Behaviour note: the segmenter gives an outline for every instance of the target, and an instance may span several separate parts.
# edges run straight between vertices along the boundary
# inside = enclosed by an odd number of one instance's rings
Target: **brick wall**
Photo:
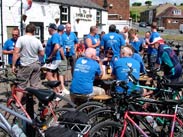
[[[114,17],[114,15],[112,17],[109,16],[109,20],[112,19],[116,19],[121,20],[119,19],[125,20],[129,20],[130,10],[130,5],[129,0],[107,0],[108,6],[106,9],[107,9],[109,14],[116,14],[115,15],[117,17]],[[103,7],[104,3],[104,0],[91,0],[94,2]],[[111,4],[113,5],[111,9],[109,6]]]

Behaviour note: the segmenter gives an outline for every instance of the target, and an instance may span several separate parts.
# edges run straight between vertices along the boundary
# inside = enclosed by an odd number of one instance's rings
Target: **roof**
[[[183,18],[183,14],[181,11],[181,15],[175,15],[171,12],[174,10],[179,10],[177,7],[173,6],[171,7],[170,7],[161,12],[157,17],[157,18],[160,17],[167,17],[171,18],[169,17],[174,18]]]
[[[175,7],[175,6],[169,3],[165,3],[167,4],[161,4],[157,7],[156,8],[156,18],[158,16],[164,11],[168,8],[171,7]]]
[[[91,8],[103,10],[107,10],[97,4],[93,2],[90,0],[48,0],[49,3],[53,3],[67,5],[79,7]]]
[[[156,10],[156,16],[160,16],[158,15],[160,14],[165,10],[170,7],[176,7],[174,6],[173,5],[169,3],[164,3],[166,4],[162,4],[149,7],[148,9],[140,13],[142,13],[147,12],[151,10]]]

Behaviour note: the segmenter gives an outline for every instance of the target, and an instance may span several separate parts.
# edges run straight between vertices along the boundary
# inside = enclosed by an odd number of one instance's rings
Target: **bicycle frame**
[[[174,114],[162,114],[158,113],[142,112],[126,111],[124,116],[124,120],[123,124],[124,126],[122,130],[121,137],[124,137],[127,126],[127,120],[129,120],[136,129],[140,131],[139,132],[145,137],[149,137],[148,136],[143,130],[143,129],[140,128],[142,127],[138,126],[138,124],[128,115],[137,115],[146,116],[161,117],[168,118],[172,119],[172,123],[170,137],[173,137],[174,135],[175,122],[178,122],[180,126],[183,126],[183,121],[181,120],[177,117],[177,113],[178,105],[176,105],[175,109]]]
[[[1,113],[0,114],[0,127],[1,127],[11,135],[11,136],[16,137],[14,131],[12,129],[11,125],[9,123]],[[11,110],[12,109],[10,109],[6,107],[1,104],[0,105],[0,109],[1,109],[19,118],[23,120],[32,125],[33,125],[33,121],[32,120],[27,118],[28,117],[23,116],[16,112]]]
[[[27,118],[31,120],[31,118],[29,114],[27,112],[22,104],[18,99],[16,95],[16,92],[20,92],[24,93],[26,92],[22,89],[16,87],[16,85],[13,85],[12,92],[11,94],[12,98],[8,99],[7,106],[8,108],[14,100],[20,107],[23,112],[26,116]],[[53,109],[53,105],[52,102],[49,102],[48,104],[48,108],[49,108],[54,118],[54,121],[57,121],[57,118],[55,113]],[[5,116],[7,113],[6,111]]]

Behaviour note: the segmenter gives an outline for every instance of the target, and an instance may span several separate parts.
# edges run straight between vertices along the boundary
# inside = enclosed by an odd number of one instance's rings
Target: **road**
[[[159,32],[161,36],[167,35],[171,35],[174,36],[174,35],[178,36],[182,36],[183,38],[183,34],[180,34],[179,30],[177,29],[178,30],[173,29],[175,30],[165,29],[165,31],[163,32]],[[144,35],[146,31],[151,31],[151,30],[150,26],[144,27],[139,27],[139,24],[137,23],[133,23],[132,27],[138,29],[140,33],[141,32],[144,32]],[[181,41],[176,41],[172,44],[176,45],[178,44],[182,45],[183,48],[183,40]]]

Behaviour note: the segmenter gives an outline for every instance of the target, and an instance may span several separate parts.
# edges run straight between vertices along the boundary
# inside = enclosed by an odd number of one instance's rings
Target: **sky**
[[[183,3],[183,0],[174,0],[176,1],[170,0],[150,0],[152,1],[152,5],[157,5],[162,4],[167,2],[170,3],[174,4],[175,2],[178,6],[180,3]],[[135,2],[141,2],[143,6],[145,2],[146,1],[148,0],[130,0],[130,2],[131,4]]]

